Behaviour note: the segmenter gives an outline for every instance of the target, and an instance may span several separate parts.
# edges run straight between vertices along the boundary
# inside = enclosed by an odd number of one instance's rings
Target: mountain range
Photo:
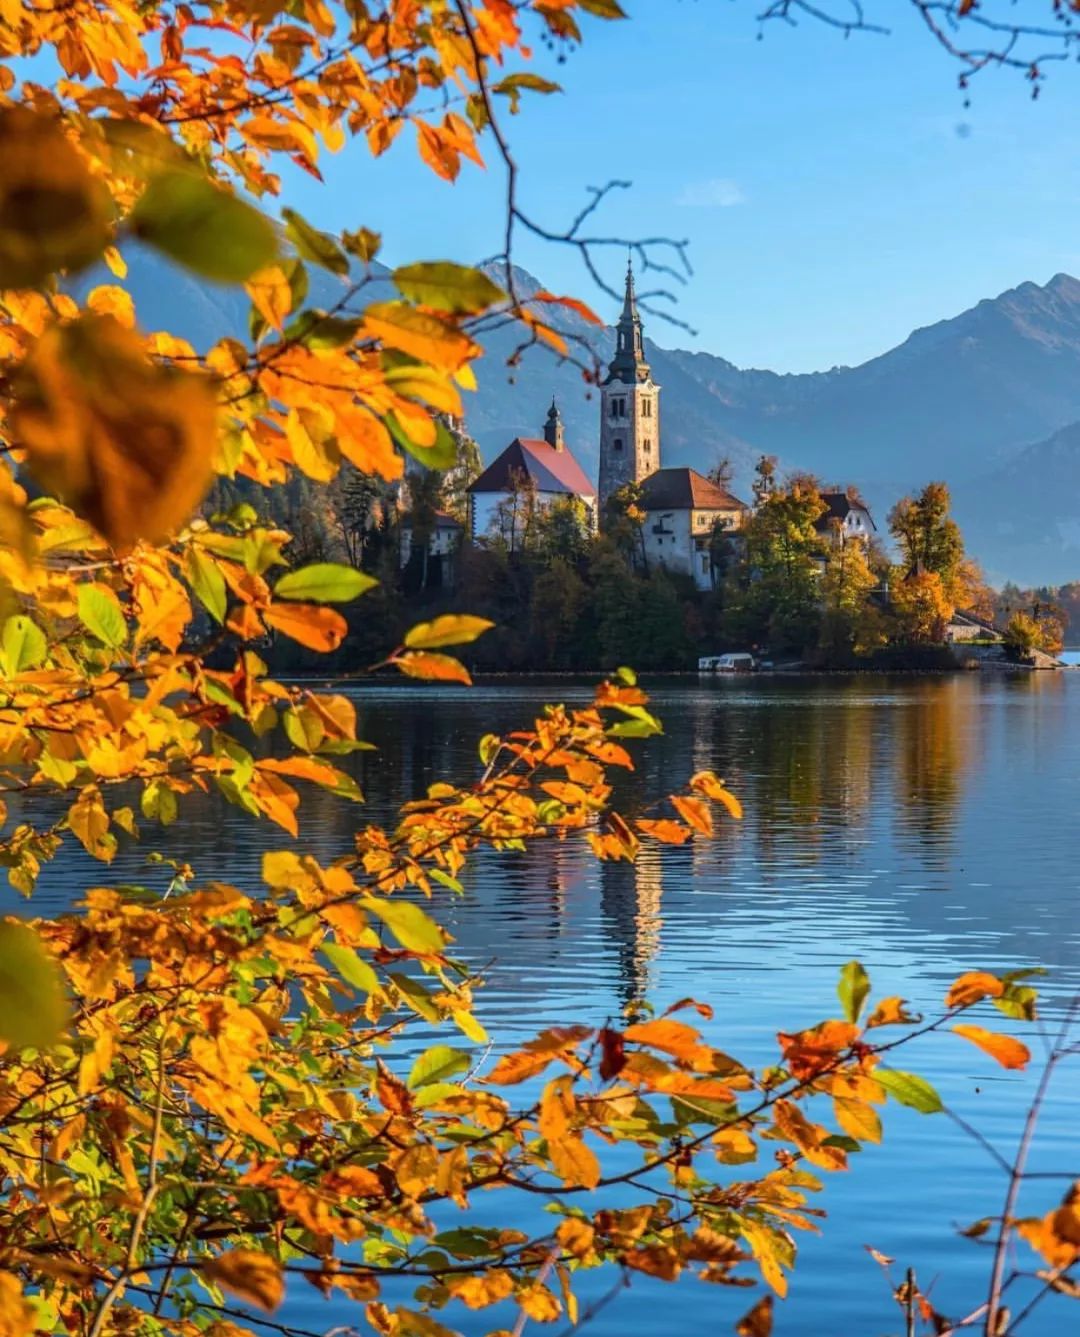
[[[859,366],[799,375],[741,368],[717,355],[666,347],[647,336],[646,349],[655,380],[661,385],[661,437],[664,465],[689,465],[704,472],[725,455],[735,467],[736,490],[748,488],[753,464],[762,453],[778,455],[784,468],[812,471],[827,484],[857,484],[872,504],[880,531],[896,496],[935,478],[948,482],[971,550],[994,580],[1057,584],[1080,576],[1080,280],[1060,273],[1043,286],[1028,281],[951,318],[914,331],[901,345]],[[514,341],[505,330],[490,340],[479,391],[469,409],[469,424],[487,459],[519,432],[538,433],[552,393],[557,397],[566,423],[568,443],[589,472],[595,472],[599,431],[597,400],[577,368],[531,349],[515,369],[504,368]],[[571,314],[560,327],[591,342],[602,362],[612,356],[614,330],[597,330]],[[522,292],[539,285],[520,270],[515,277]],[[645,315],[647,333],[663,331],[661,320]]]
[[[664,346],[654,338],[672,327],[645,312],[646,349],[661,395],[661,440],[664,465],[690,465],[704,473],[725,455],[735,467],[735,490],[746,496],[754,463],[762,453],[778,455],[783,468],[811,471],[827,484],[859,486],[884,532],[888,508],[899,495],[934,478],[948,482],[970,549],[993,579],[1038,584],[1080,579],[1080,280],[1060,273],[1043,286],[1028,281],[951,318],[915,331],[899,346],[859,366],[805,374],[742,369],[718,355]],[[595,477],[599,434],[598,397],[578,367],[542,348],[529,348],[514,366],[506,365],[518,342],[517,332],[505,326],[484,336],[487,354],[478,367],[479,390],[468,398],[467,423],[488,462],[516,435],[539,435],[553,394],[560,404],[569,444],[587,472]],[[242,291],[207,286],[143,250],[129,255],[129,284],[144,328],[168,328],[203,349],[223,332],[244,333],[247,303]],[[555,323],[566,333],[586,342],[603,364],[613,355],[615,333],[566,310]],[[334,301],[336,280],[315,270],[310,300],[326,305]],[[524,295],[541,287],[533,276],[516,269],[515,284]]]

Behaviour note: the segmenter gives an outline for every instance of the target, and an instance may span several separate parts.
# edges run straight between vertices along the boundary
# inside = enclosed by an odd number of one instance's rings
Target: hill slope
[[[663,463],[693,465],[704,472],[723,454],[736,464],[737,485],[745,491],[754,460],[762,453],[778,454],[786,466],[809,469],[828,482],[860,484],[882,519],[898,493],[935,477],[949,481],[976,553],[995,577],[1054,582],[1080,576],[1080,427],[1061,431],[1080,421],[1080,281],[1060,273],[1044,286],[1024,283],[953,318],[916,331],[898,347],[858,367],[794,376],[739,368],[717,355],[667,348],[647,339],[647,353],[662,388]],[[539,434],[552,394],[558,396],[570,445],[590,474],[596,475],[598,432],[597,394],[577,368],[542,349],[530,349],[515,367],[505,365],[518,340],[514,330],[498,330],[484,337],[489,355],[479,367],[480,389],[469,401],[467,418],[487,460],[521,432]],[[144,327],[171,329],[204,348],[224,330],[243,334],[248,303],[242,292],[205,285],[148,252],[131,252],[129,282]],[[588,340],[604,364],[613,355],[614,333],[568,313],[558,323],[568,332]],[[313,270],[313,300],[332,305],[341,281]],[[516,271],[518,286],[526,294],[540,285],[530,275]],[[662,336],[665,326],[656,316],[646,316],[646,330]]]

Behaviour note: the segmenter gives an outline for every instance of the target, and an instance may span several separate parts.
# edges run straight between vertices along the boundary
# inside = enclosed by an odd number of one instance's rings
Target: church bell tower
[[[659,409],[659,386],[653,381],[644,353],[642,323],[637,305],[632,267],[628,262],[623,310],[616,328],[616,350],[601,388],[601,425],[598,499],[602,516],[609,497],[628,482],[639,482],[660,468]]]

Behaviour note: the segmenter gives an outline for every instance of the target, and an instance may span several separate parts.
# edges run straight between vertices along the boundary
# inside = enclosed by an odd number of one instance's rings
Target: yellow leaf
[[[474,1276],[448,1277],[446,1282],[447,1288],[453,1296],[463,1302],[469,1309],[483,1309],[505,1299],[513,1292],[513,1280],[509,1272],[501,1269],[492,1269]]]
[[[843,1130],[856,1140],[880,1143],[882,1135],[881,1121],[875,1110],[869,1105],[859,1101],[836,1096],[834,1100],[834,1110],[838,1122]]]
[[[952,1027],[953,1031],[982,1049],[1004,1067],[1010,1069],[1023,1069],[1030,1060],[1030,1052],[1024,1044],[1012,1037],[997,1033],[978,1026],[967,1024],[957,1024]]]
[[[279,266],[271,265],[259,271],[245,284],[245,288],[255,308],[265,321],[276,330],[281,330],[292,308],[292,292],[286,275]]]
[[[67,1007],[59,970],[33,929],[20,921],[9,919],[0,921],[0,1040],[16,1048],[31,1047],[42,1049],[58,1041],[67,1019]]]
[[[83,791],[68,812],[69,827],[90,855],[105,862],[110,862],[116,852],[116,840],[109,832],[110,822],[100,793],[95,789],[88,789]]]
[[[585,1258],[592,1252],[595,1238],[595,1230],[591,1224],[577,1217],[568,1217],[560,1223],[556,1230],[556,1237],[564,1250],[578,1258]]]
[[[567,1186],[582,1186],[590,1189],[596,1187],[600,1179],[601,1169],[597,1157],[581,1138],[572,1136],[548,1142],[548,1154],[553,1168]]]
[[[572,1089],[572,1078],[568,1075],[562,1075],[547,1083],[541,1097],[538,1124],[540,1133],[549,1143],[562,1140],[571,1135],[571,1122],[576,1109],[576,1103]]]
[[[409,630],[405,637],[404,643],[409,649],[430,650],[472,642],[494,625],[491,621],[470,615],[443,615],[431,621],[418,624]]]
[[[0,288],[35,288],[59,269],[78,270],[95,260],[104,251],[108,238],[110,205],[108,195],[64,133],[58,117],[8,105],[0,111]],[[26,12],[20,6],[9,30],[13,33]],[[19,45],[13,37],[14,46],[4,45],[5,56],[15,53]]]
[[[451,322],[428,312],[421,312],[403,301],[372,304],[364,313],[364,325],[370,337],[377,338],[388,347],[397,349],[431,366],[454,372],[480,354],[480,348]]]
[[[202,1269],[203,1275],[229,1292],[267,1312],[271,1312],[279,1306],[284,1294],[284,1282],[280,1264],[268,1255],[254,1250],[236,1249],[204,1262]]]
[[[30,1337],[37,1329],[37,1313],[33,1306],[24,1298],[20,1282],[12,1273],[0,1270],[0,1337]]]

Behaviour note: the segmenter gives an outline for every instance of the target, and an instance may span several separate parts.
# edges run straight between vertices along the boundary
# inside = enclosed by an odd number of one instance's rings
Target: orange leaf
[[[682,844],[691,837],[693,833],[690,827],[684,826],[672,820],[654,820],[638,819],[635,824],[639,831],[648,836],[667,844]]]
[[[724,788],[713,772],[709,771],[702,771],[695,774],[690,781],[690,787],[710,799],[723,805],[731,816],[737,820],[742,818],[743,814],[742,806],[738,799]]]
[[[1023,1069],[1030,1060],[1030,1052],[1024,1044],[1014,1038],[973,1025],[959,1024],[952,1027],[953,1031],[982,1049],[992,1057],[1002,1066],[1009,1069]]]
[[[267,609],[263,615],[266,623],[302,644],[318,651],[331,651],[339,646],[347,634],[348,626],[341,614],[325,606],[295,603],[275,605]]]
[[[706,804],[701,800],[679,795],[670,795],[670,801],[682,818],[696,831],[709,837],[713,832],[713,826],[711,814]]]
[[[523,1050],[501,1057],[486,1079],[490,1083],[503,1085],[516,1084],[542,1071],[555,1057],[555,1053],[530,1053]]]
[[[206,1261],[202,1267],[203,1275],[244,1300],[270,1313],[280,1305],[284,1292],[284,1284],[280,1265],[268,1255],[254,1250],[236,1249]]]
[[[634,1024],[627,1028],[624,1034],[625,1040],[669,1053],[685,1062],[695,1062],[710,1052],[702,1042],[698,1031],[684,1023],[662,1018]]]
[[[591,324],[602,326],[603,321],[592,309],[578,299],[567,296],[557,296],[546,290],[540,290],[529,300],[550,304],[558,305],[572,311]]]
[[[737,1324],[735,1330],[738,1337],[769,1337],[773,1329],[773,1295],[765,1295],[754,1306]]]
[[[916,1024],[922,1020],[920,1014],[912,1014],[907,1011],[907,1000],[897,996],[890,996],[879,1001],[873,1012],[866,1023],[866,1029],[895,1024]]]
[[[968,1007],[986,997],[999,997],[1005,992],[1005,984],[995,976],[985,971],[973,971],[961,975],[952,985],[946,995],[945,1003],[948,1008]]]
[[[434,653],[407,651],[391,661],[399,670],[408,676],[419,679],[435,681],[451,681],[471,685],[472,680],[466,668],[456,659],[450,656]]]

